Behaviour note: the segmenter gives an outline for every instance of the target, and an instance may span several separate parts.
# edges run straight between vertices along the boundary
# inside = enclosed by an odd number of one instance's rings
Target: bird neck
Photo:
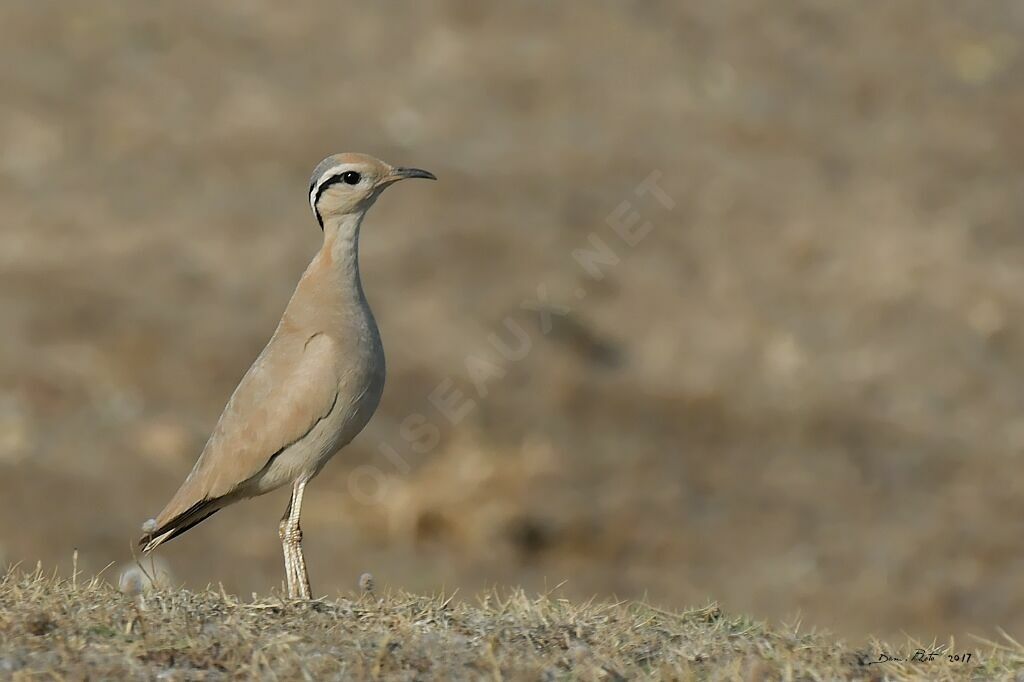
[[[361,282],[359,266],[359,236],[361,226],[365,213],[361,212],[356,214],[349,214],[328,218],[324,223],[324,242],[321,255],[330,264],[330,268],[337,278],[339,287],[344,291],[353,293],[358,299],[365,300]]]

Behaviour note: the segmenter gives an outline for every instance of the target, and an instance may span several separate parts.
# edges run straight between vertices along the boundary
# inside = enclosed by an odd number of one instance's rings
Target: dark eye
[[[355,185],[359,183],[361,179],[360,173],[353,171],[348,171],[342,174],[342,181],[347,184],[351,185]]]

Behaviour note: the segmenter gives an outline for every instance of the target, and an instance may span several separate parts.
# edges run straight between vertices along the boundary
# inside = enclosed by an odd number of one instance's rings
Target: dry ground
[[[1024,12],[1018,0],[614,2],[244,2],[0,2],[0,561],[63,566],[76,546],[85,572],[130,560],[130,544],[187,473],[233,387],[267,339],[320,236],[305,197],[309,171],[328,152],[355,149],[436,172],[441,181],[396,187],[383,197],[364,226],[363,271],[387,350],[389,376],[382,407],[364,434],[307,491],[304,524],[313,585],[325,594],[350,589],[364,570],[395,590],[469,595],[503,584],[538,592],[564,580],[567,598],[644,599],[674,609],[715,599],[725,611],[778,621],[794,615],[847,636],[996,637],[1000,626],[1024,642],[1024,389]],[[162,552],[175,578],[193,589],[221,581],[230,594],[266,593],[282,579],[276,524],[286,499],[273,495],[223,511]],[[470,372],[496,360],[490,339],[508,318],[532,341],[525,358],[498,366],[482,398]],[[595,280],[571,256],[597,235],[621,258]],[[654,227],[629,249],[607,224],[625,201]],[[427,397],[446,380],[476,402],[455,425]],[[673,208],[634,190],[655,170]],[[437,438],[409,441],[409,415],[435,426]],[[552,325],[527,306],[544,286]]]
[[[724,612],[716,605],[673,613],[638,603],[574,603],[550,593],[532,598],[521,591],[484,594],[472,605],[445,596],[425,597],[405,593],[371,594],[305,603],[285,602],[278,598],[244,600],[213,589],[199,592],[169,590],[129,596],[97,579],[66,580],[14,571],[0,580],[0,677],[27,680],[49,675],[66,679],[214,680],[225,679],[390,680],[462,679],[517,680],[621,680],[625,679],[702,680],[1010,680],[1024,667],[1024,648],[1008,640],[1004,645],[906,642],[897,646],[875,641],[857,650],[827,634],[804,631],[798,623],[778,627]],[[920,661],[875,663],[881,654],[912,658],[919,647],[933,656],[922,655]],[[950,662],[950,657],[971,653],[968,663]]]

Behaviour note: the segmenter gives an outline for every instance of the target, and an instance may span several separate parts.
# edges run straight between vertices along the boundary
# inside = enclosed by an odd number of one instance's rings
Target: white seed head
[[[359,578],[358,582],[358,586],[361,591],[368,594],[373,594],[375,586],[373,575],[367,572],[362,574]]]
[[[130,566],[121,573],[118,586],[120,591],[125,594],[131,596],[136,596],[140,594],[145,590],[148,580],[138,566]]]
[[[142,560],[143,564],[133,564],[125,566],[121,571],[118,583],[120,591],[129,595],[138,595],[149,591],[155,588],[164,588],[172,586],[173,580],[169,567],[166,562],[159,558],[150,556]]]

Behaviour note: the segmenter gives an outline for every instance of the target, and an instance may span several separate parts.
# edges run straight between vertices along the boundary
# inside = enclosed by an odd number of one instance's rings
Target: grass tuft
[[[881,653],[910,656],[920,643],[897,645],[873,642],[869,650],[855,650],[823,632],[800,632],[796,624],[777,627],[725,612],[716,604],[675,613],[638,603],[575,603],[549,595],[531,597],[521,590],[485,593],[473,604],[444,595],[430,596],[365,591],[357,596],[301,603],[276,597],[244,601],[216,589],[199,592],[153,588],[143,593],[125,594],[100,577],[63,579],[37,569],[31,572],[12,570],[0,579],[0,678],[44,675],[97,679],[223,679],[232,677],[293,679],[588,679],[617,680],[647,677],[686,680],[823,680],[922,679],[935,680],[1010,679],[1024,667],[1024,649],[1007,637],[1007,644],[988,643],[966,663],[950,663],[945,654],[959,652],[954,643],[924,647],[945,653],[927,662],[895,661],[867,666]]]

